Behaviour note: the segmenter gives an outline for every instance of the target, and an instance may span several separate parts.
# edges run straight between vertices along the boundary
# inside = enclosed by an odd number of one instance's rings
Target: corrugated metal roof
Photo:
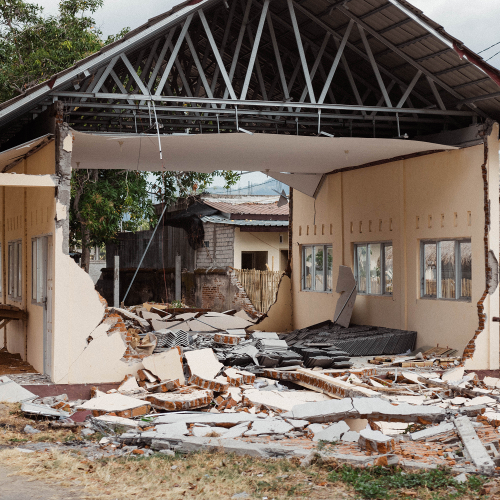
[[[216,216],[208,216],[200,218],[204,222],[208,222],[218,224],[222,224],[242,226],[262,226],[275,227],[279,226],[288,228],[289,221],[275,220],[266,221],[262,220],[241,220],[227,219],[222,217]]]
[[[287,204],[279,208],[276,204],[242,203],[234,204],[226,202],[215,202],[207,199],[203,199],[203,203],[211,207],[224,213],[247,215],[289,215],[289,205]]]
[[[316,51],[326,33],[331,32],[336,43],[343,36],[351,20],[355,21],[365,32],[375,59],[382,71],[386,86],[392,81],[396,90],[409,84],[419,69],[424,72],[413,89],[425,108],[437,108],[434,92],[425,76],[426,71],[436,82],[445,108],[450,111],[469,107],[500,122],[500,71],[487,62],[405,0],[308,0],[293,2],[302,37]],[[192,0],[183,3],[129,33],[122,39],[55,75],[51,79],[0,105],[0,122],[8,124],[2,132],[7,136],[13,130],[12,119],[35,108],[50,96],[51,92],[72,88],[72,81],[81,75],[89,73],[93,78],[97,69],[104,66],[121,51],[127,51],[131,60],[136,60],[145,44],[150,43],[165,30],[182,23],[188,15],[199,9],[209,10],[221,4],[223,0]],[[354,27],[346,46],[349,66],[356,69],[355,81],[363,83],[372,93],[365,101],[378,101],[379,85],[369,62],[360,31]],[[273,0],[268,8],[275,21],[275,29],[280,29],[279,41],[285,48],[296,45],[295,36],[284,13],[288,13],[287,0]],[[271,44],[266,41],[258,51],[263,69],[263,86],[269,90],[276,73],[267,67],[275,67]],[[218,43],[225,32],[226,21],[222,18],[213,29]],[[335,57],[338,46],[330,39],[325,52],[330,58]],[[349,82],[343,81],[333,90],[343,98],[343,88],[348,88]],[[228,50],[222,55],[225,64],[230,66],[232,55]],[[282,95],[276,90],[273,100],[282,102]],[[252,95],[252,100],[263,98],[257,90]],[[399,99],[392,96],[394,106]],[[260,1],[254,0],[255,6],[260,6]],[[117,71],[124,65],[120,62]]]

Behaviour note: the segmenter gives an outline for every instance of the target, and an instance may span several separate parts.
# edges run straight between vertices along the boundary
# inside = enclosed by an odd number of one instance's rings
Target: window
[[[22,242],[20,241],[8,242],[8,297],[15,300],[21,300],[22,292]]]
[[[372,295],[392,295],[393,291],[393,247],[391,242],[385,242],[383,243],[376,243],[356,244],[354,248],[355,262],[355,276],[357,283],[358,293]]]
[[[471,300],[472,290],[471,240],[439,240],[435,241],[421,241],[421,296],[425,298],[460,300]]]
[[[48,237],[41,237],[32,239],[32,302],[41,305],[44,303],[46,296],[47,269],[48,249]]]
[[[331,245],[316,245],[312,246],[302,246],[302,289],[308,291],[313,291],[328,292],[332,291],[332,280],[333,253]]]

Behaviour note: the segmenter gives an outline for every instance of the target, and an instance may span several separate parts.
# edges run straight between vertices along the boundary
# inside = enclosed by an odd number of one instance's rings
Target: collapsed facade
[[[344,3],[276,1],[238,3],[207,0],[182,4],[20,96],[0,105],[0,119],[1,323],[4,345],[59,383],[79,382],[90,337],[102,343],[100,353],[109,363],[104,371],[100,359],[90,363],[93,382],[121,380],[131,369],[123,358],[127,340],[114,333],[114,323],[102,323],[105,309],[89,278],[68,256],[71,169],[190,170],[208,173],[219,169],[261,171],[292,187],[289,247],[291,270],[290,300],[278,301],[274,310],[293,318],[293,329],[333,317],[334,306],[343,290],[336,289],[338,265],[352,266],[358,279],[358,298],[354,312],[355,321],[418,331],[417,346],[437,343],[463,350],[469,368],[497,369],[499,365],[498,292],[499,219],[498,182],[498,134],[500,73],[405,1],[351,0],[347,9]]]

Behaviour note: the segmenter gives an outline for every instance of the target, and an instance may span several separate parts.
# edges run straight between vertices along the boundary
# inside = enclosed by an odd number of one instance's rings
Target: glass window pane
[[[357,272],[358,288],[358,292],[363,293],[367,293],[367,271],[366,267],[367,261],[367,245],[363,246],[356,246],[356,252]]]
[[[311,289],[312,287],[313,260],[313,256],[312,247],[305,247],[304,250],[304,289]]]
[[[18,278],[17,285],[17,297],[21,297],[22,293],[21,294],[22,287],[21,289],[22,283],[22,247],[21,242],[18,242],[17,247],[18,247],[17,268],[17,274]]]
[[[381,244],[369,244],[370,260],[370,294],[381,294]]]
[[[472,281],[471,242],[460,242],[461,268],[461,297],[472,298]]]
[[[315,282],[314,289],[317,291],[324,291],[324,246],[314,246],[315,256]]]
[[[424,270],[424,292],[423,290],[424,296],[431,297],[437,297],[437,266],[436,243],[424,243],[423,256],[424,262],[423,266]]]
[[[37,245],[36,240],[33,240],[32,243],[32,300],[36,301],[37,297],[37,263],[36,265],[37,259]]]
[[[393,246],[389,244],[384,246],[384,256],[385,260],[384,264],[385,282],[385,288],[384,293],[389,294],[393,293]]]
[[[327,247],[327,290],[333,290],[333,271],[332,273],[333,265],[333,251],[332,247]]]
[[[440,278],[441,284],[441,292],[440,297],[450,299],[456,297],[456,274],[455,251],[455,241],[444,241],[439,243],[440,247],[440,258],[441,274]]]

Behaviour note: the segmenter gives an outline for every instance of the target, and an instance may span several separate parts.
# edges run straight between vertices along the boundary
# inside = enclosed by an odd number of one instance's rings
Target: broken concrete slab
[[[262,391],[258,389],[248,389],[243,391],[243,402],[253,406],[263,406],[267,408],[275,410],[288,411],[292,410],[296,405],[310,402],[327,401],[332,399],[326,395],[311,391],[286,391],[270,390]]]
[[[358,442],[362,450],[364,450],[381,454],[385,454],[393,452],[395,443],[393,438],[385,435],[379,431],[375,431],[371,429],[365,429],[360,432],[360,437]]]
[[[156,433],[158,437],[165,436],[180,436],[189,434],[189,430],[187,424],[184,422],[175,422],[177,423],[166,424],[156,427]]]
[[[227,430],[227,431],[224,435],[225,440],[226,439],[234,439],[243,436],[243,435],[248,429],[250,424],[248,423],[241,423]]]
[[[207,426],[195,425],[191,430],[191,434],[196,437],[225,437],[229,430],[222,427],[211,427]]]
[[[133,375],[127,375],[123,381],[118,388],[118,392],[123,393],[132,393],[139,392],[141,389]]]
[[[341,440],[343,442],[359,442],[360,434],[360,433],[355,431],[349,430],[342,435]]]
[[[446,383],[459,382],[463,379],[465,371],[465,369],[462,365],[462,367],[458,367],[450,369],[444,372],[441,377],[441,380]]]
[[[329,426],[318,432],[314,433],[313,441],[319,441],[336,442],[340,440],[345,433],[350,431],[349,427],[344,421],[340,421]]]
[[[298,447],[287,447],[273,443],[250,443],[234,439],[214,438],[200,438],[188,436],[180,439],[153,439],[151,443],[151,448],[155,450],[170,449],[182,453],[190,453],[202,450],[213,451],[220,451],[241,456],[251,456],[261,458],[291,458],[296,457],[301,458],[310,453],[310,449],[305,449]]]
[[[296,429],[303,429],[309,425],[309,421],[305,420],[289,419],[287,417],[286,421]]]
[[[130,312],[125,309],[111,307],[109,309],[110,313],[114,313],[119,315],[125,320],[131,320],[139,324],[146,332],[151,330],[151,327],[148,321],[144,319],[137,315]]]
[[[244,329],[254,324],[252,322],[235,316],[224,315],[218,316],[210,316],[204,315],[204,316],[195,320],[204,324],[216,330],[239,329]]]
[[[46,405],[40,404],[36,404],[29,402],[23,402],[21,406],[21,411],[29,415],[38,415],[50,418],[70,418],[71,413],[61,410],[54,409]]]
[[[154,419],[153,424],[158,426],[178,422],[184,422],[188,424],[192,424],[197,423],[215,426],[221,426],[229,428],[244,423],[249,423],[260,419],[264,417],[244,412],[230,413],[212,413],[190,412],[179,412],[177,413],[161,415]]]
[[[33,400],[39,397],[13,381],[9,377],[5,376],[0,376],[0,402],[17,403],[29,401]]]
[[[178,380],[181,385],[185,385],[185,380],[182,359],[182,352],[180,347],[175,347],[169,350],[143,358],[143,363],[144,367],[161,380]]]
[[[188,383],[204,389],[209,389],[215,392],[226,392],[229,388],[229,384],[227,381],[226,377],[217,377],[214,379],[206,379],[201,377],[197,375],[192,375],[189,379]]]
[[[166,393],[157,393],[146,396],[146,400],[150,402],[153,406],[166,411],[175,411],[201,408],[209,405],[213,399],[213,392],[209,390],[203,390],[192,390],[184,392]]]
[[[355,386],[338,378],[331,377],[316,371],[305,369],[298,369],[297,372],[300,376],[300,380],[296,381],[297,384],[323,393],[333,397],[347,398],[350,397],[377,397],[380,395],[375,391],[362,387]]]
[[[115,393],[91,399],[78,407],[85,410],[91,410],[94,416],[99,416],[108,413],[114,413],[118,416],[128,418],[140,416],[149,413],[151,406],[149,403],[139,399],[123,395],[118,393]]]
[[[255,381],[255,374],[249,372],[244,370],[240,370],[235,368],[227,368],[223,371],[226,376],[229,384],[234,387],[238,387],[244,384],[253,384]]]
[[[495,465],[478,436],[471,422],[468,417],[463,416],[454,419],[454,423],[458,433],[465,447],[475,466],[484,472],[490,473],[494,470]]]
[[[411,433],[410,436],[413,441],[425,440],[431,437],[433,437],[443,433],[446,433],[454,430],[455,428],[454,423],[447,423],[443,422],[436,426],[433,426],[423,430]]]
[[[215,378],[224,366],[222,363],[220,363],[211,348],[206,348],[193,351],[189,351],[185,353],[186,361],[192,375],[196,375],[203,379],[207,380]]]
[[[253,422],[250,429],[243,434],[246,436],[269,435],[272,434],[285,434],[290,431],[293,430],[293,426],[284,420],[279,418],[267,418],[263,419],[260,419]]]
[[[437,407],[410,405],[405,403],[397,405],[388,402],[379,398],[347,398],[340,400],[333,400],[322,402],[304,404],[293,407],[292,411],[282,416],[308,420],[311,422],[334,422],[348,418],[357,418],[396,422],[409,422],[430,423],[442,421],[446,416],[445,410]]]
[[[139,421],[112,415],[103,415],[94,418],[98,421],[104,423],[108,426],[113,428],[138,429],[144,425],[148,425],[147,424]]]

